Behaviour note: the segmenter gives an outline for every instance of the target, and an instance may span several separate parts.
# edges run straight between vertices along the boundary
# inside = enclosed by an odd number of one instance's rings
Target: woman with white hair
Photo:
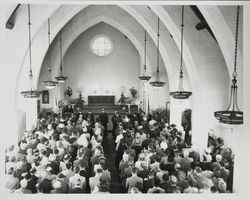
[[[30,190],[26,188],[28,183],[26,179],[25,178],[20,181],[20,186],[22,186],[18,189],[14,191],[14,194],[31,194],[32,193],[31,190]]]

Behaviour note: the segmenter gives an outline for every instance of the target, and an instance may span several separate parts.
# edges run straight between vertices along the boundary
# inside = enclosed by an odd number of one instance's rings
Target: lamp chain
[[[30,61],[29,72],[32,77],[32,68],[31,53],[31,28],[30,13],[30,4],[28,4],[28,19],[29,33],[29,63]]]
[[[49,69],[49,73],[51,73],[51,66],[50,61],[51,63],[50,56],[51,56],[50,53],[51,55],[50,48],[50,19],[48,19],[48,55]]]
[[[234,63],[234,67],[233,78],[236,79],[237,73],[236,69],[237,65],[237,57],[238,41],[238,32],[239,24],[239,20],[240,6],[237,6],[237,11],[236,24],[236,28],[235,43],[235,48]]]
[[[145,29],[145,33],[144,46],[144,69],[146,73],[146,41],[147,43],[146,37],[147,33],[146,35],[146,31]]]
[[[61,62],[63,62],[62,59],[62,43],[61,30],[59,34],[60,34],[60,67],[61,73],[63,69],[62,68],[63,63]]]
[[[183,38],[184,24],[184,5],[182,5],[182,16],[181,31],[181,54],[180,69],[180,78],[183,78]]]
[[[157,75],[159,72],[159,36],[160,38],[159,29],[159,24],[160,20],[158,16],[158,27],[157,40]]]

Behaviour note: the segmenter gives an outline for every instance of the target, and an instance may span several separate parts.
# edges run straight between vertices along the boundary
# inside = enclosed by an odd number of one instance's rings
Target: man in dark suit
[[[153,188],[154,184],[155,173],[154,171],[150,171],[147,179],[146,177],[143,181],[143,188],[142,192],[144,193],[148,193],[146,192],[151,188]]]
[[[99,116],[99,118],[101,123],[104,127],[104,138],[108,137],[107,136],[107,127],[108,119],[108,115],[105,111],[103,107],[102,109],[102,112]]]
[[[118,122],[122,122],[122,118],[118,113],[116,110],[113,116],[112,116],[113,130],[113,138],[115,142],[116,134],[116,130],[118,126]]]

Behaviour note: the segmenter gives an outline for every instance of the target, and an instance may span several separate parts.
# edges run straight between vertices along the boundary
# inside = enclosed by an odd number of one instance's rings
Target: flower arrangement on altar
[[[58,107],[59,109],[64,107],[65,105],[64,101],[63,100],[59,100],[61,101],[58,101]]]
[[[73,93],[72,89],[69,87],[68,87],[64,94],[69,97],[71,97]]]
[[[137,91],[134,87],[132,87],[128,90],[130,90],[130,93],[133,98],[135,97],[138,92]]]

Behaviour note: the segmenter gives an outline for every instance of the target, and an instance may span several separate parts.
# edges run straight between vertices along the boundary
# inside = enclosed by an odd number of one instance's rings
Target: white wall
[[[79,89],[83,89],[83,95],[87,104],[87,96],[90,94],[94,94],[94,91],[97,91],[97,94],[105,94],[105,90],[109,90],[111,94],[115,95],[115,101],[117,102],[120,97],[121,92],[120,90],[123,85],[126,89],[125,96],[130,96],[129,89],[133,86],[138,90],[139,85],[138,78],[139,74],[140,58],[138,52],[130,41],[124,37],[122,33],[105,23],[99,23],[80,35],[71,45],[64,57],[64,72],[69,77],[64,85],[65,89],[69,85],[73,90],[73,98],[78,97],[79,93],[77,92]],[[113,41],[113,50],[110,55],[103,57],[96,56],[89,48],[89,44],[92,38],[98,34],[105,34]],[[46,77],[47,71],[47,64],[45,59],[39,80],[39,87],[41,87],[41,82]],[[51,91],[56,94],[58,93],[58,88]],[[53,101],[55,101],[55,95],[51,96]],[[51,107],[53,103],[52,104],[46,105]],[[45,107],[43,104],[42,107]]]

